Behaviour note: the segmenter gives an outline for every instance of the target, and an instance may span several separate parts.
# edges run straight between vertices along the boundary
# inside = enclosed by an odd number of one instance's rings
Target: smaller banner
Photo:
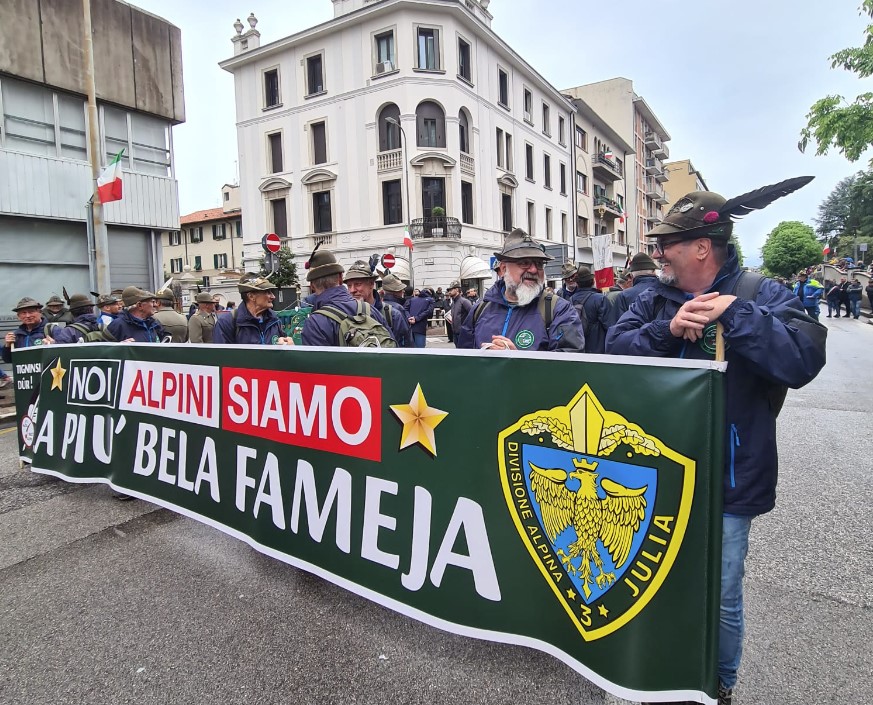
[[[595,287],[599,289],[609,288],[614,285],[614,276],[612,264],[612,253],[611,249],[612,237],[609,233],[592,237],[593,266],[595,281]]]

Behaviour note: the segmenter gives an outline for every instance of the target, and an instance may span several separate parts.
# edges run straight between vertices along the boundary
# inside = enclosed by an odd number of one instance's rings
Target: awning
[[[475,279],[491,279],[493,274],[489,263],[476,256],[471,255],[464,258],[461,263],[460,268],[460,281]]]

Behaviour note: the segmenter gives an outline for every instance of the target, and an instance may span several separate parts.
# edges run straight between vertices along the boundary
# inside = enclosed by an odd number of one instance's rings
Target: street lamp
[[[406,196],[406,225],[405,232],[406,238],[409,238],[409,223],[411,220],[411,212],[409,206],[409,202],[410,196],[409,192],[408,171],[408,162],[407,158],[408,150],[408,144],[403,127],[397,118],[386,116],[385,121],[398,127],[400,131]],[[408,250],[410,277],[410,286],[414,286],[414,271],[412,259],[412,247],[410,246]]]

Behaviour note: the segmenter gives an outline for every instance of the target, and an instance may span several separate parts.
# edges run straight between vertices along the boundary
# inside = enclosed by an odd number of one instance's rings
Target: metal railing
[[[443,216],[431,216],[431,217],[415,219],[411,221],[409,230],[412,239],[435,238],[461,239],[462,225],[460,221],[456,218]]]
[[[623,176],[623,165],[621,161],[609,158],[603,153],[598,153],[595,158],[595,166],[599,164],[605,165],[620,176]]]

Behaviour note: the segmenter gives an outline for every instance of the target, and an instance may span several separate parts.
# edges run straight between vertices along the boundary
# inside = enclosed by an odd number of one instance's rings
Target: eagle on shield
[[[616,569],[621,567],[628,558],[634,536],[639,529],[645,516],[646,500],[644,496],[647,486],[631,489],[607,478],[601,480],[599,484],[606,496],[602,498],[598,495],[596,463],[573,458],[574,470],[568,473],[561,468],[545,469],[528,462],[531,469],[530,485],[540,509],[545,532],[552,543],[566,529],[572,525],[577,539],[570,544],[568,554],[561,550],[557,552],[570,573],[576,574],[580,578],[586,597],[590,596],[589,584],[593,582],[599,587],[615,582],[615,573],[604,571],[604,565],[597,544],[598,539],[611,556]],[[579,480],[579,488],[575,491],[568,488],[567,480]],[[599,570],[599,575],[592,576],[592,561]],[[572,562],[581,558],[578,567]]]

